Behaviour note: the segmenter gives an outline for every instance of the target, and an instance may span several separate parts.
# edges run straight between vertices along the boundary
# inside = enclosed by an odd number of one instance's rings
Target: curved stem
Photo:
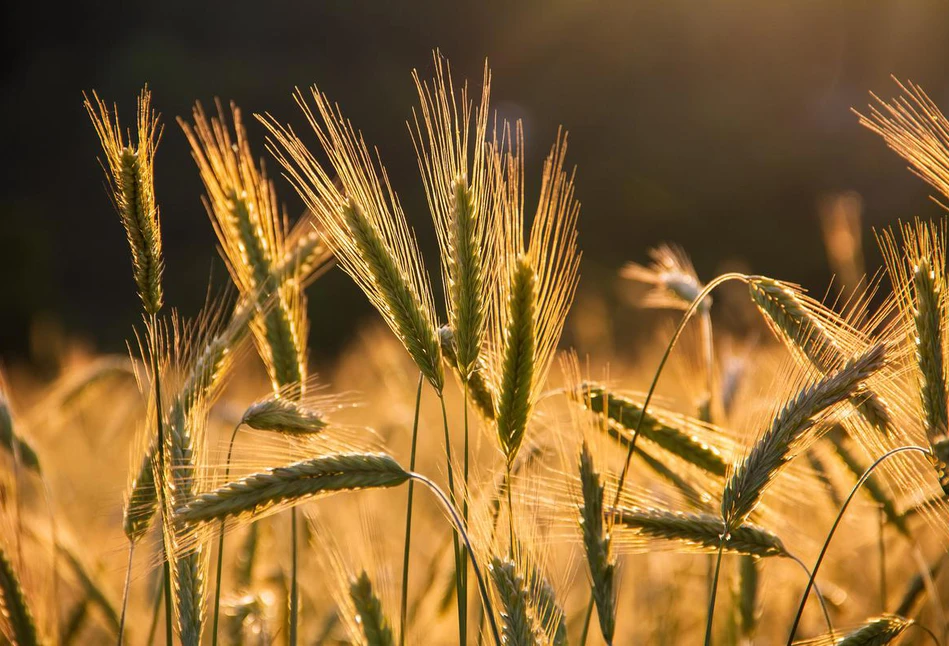
[[[824,596],[821,591],[815,579],[814,586],[814,592],[817,597],[828,628],[828,632],[832,639],[834,636],[834,630]],[[809,578],[811,575],[811,571],[801,559],[789,553],[786,558],[789,558],[800,566]]]
[[[720,574],[720,570],[726,537],[723,533],[721,540],[717,556],[714,574],[711,588],[709,598],[708,614],[704,645],[710,646],[711,640],[715,602],[716,604],[717,588]]]
[[[913,622],[912,626],[915,626],[931,637],[932,641],[937,645],[935,646],[942,646],[940,641],[932,630],[922,624],[917,622]]]
[[[670,356],[673,349],[691,317],[702,302],[716,287],[730,280],[736,280],[747,281],[750,277],[742,273],[732,272],[722,275],[709,282],[696,298],[685,312],[670,341],[662,357],[644,401],[636,428],[632,436],[627,454],[617,487],[613,508],[618,507],[621,494],[627,477],[630,464],[635,448],[641,426],[665,365]]]
[[[407,629],[407,602],[409,569],[412,526],[412,513],[414,497],[414,481],[409,481],[408,488],[406,519],[401,590],[400,615],[400,646],[404,646]],[[410,470],[414,471],[416,463],[418,428],[421,395],[423,383],[423,376],[420,372],[418,382],[414,418],[411,444],[410,465]]]
[[[225,526],[225,519],[220,522],[216,571],[216,583],[214,601],[214,610],[212,626],[212,646],[217,646],[220,609],[220,599],[222,583],[223,554],[224,550]],[[237,434],[243,423],[239,422],[233,429],[228,448],[227,456],[225,464],[225,481],[229,480],[232,452]]]
[[[588,604],[583,625],[579,646],[586,646],[593,611],[595,603],[593,594],[591,593],[590,600]]]
[[[472,569],[478,582],[480,592],[496,646],[503,646],[493,609],[483,575],[479,566],[470,540],[455,507],[437,485],[425,476],[414,472],[409,474],[410,478],[426,485],[439,500],[448,513],[455,528],[456,534],[460,534],[471,556]]]
[[[298,558],[297,543],[297,536],[298,532],[297,525],[297,506],[291,507],[291,576],[290,609],[289,646],[296,646],[297,642],[297,635],[299,607],[299,596],[297,572],[297,562]]]
[[[893,455],[904,452],[915,451],[931,456],[931,452],[927,449],[917,446],[904,446],[890,450],[878,459],[867,469],[854,486],[841,508],[827,536],[813,568],[807,585],[802,596],[797,612],[788,637],[787,646],[791,646],[805,607],[809,593],[813,585],[819,568],[828,549],[836,530],[840,523],[847,508],[859,489],[870,476],[877,466]]]
[[[465,607],[464,609],[461,604],[462,593],[461,588],[461,556],[458,538],[458,531],[453,531],[453,543],[455,566],[455,578],[456,598],[458,609],[459,635],[459,646],[465,646],[467,634]],[[452,505],[457,506],[454,483],[451,443],[444,394],[440,392],[439,396],[443,419],[449,494]]]
[[[135,543],[130,541],[129,544],[127,569],[124,587],[122,606],[118,630],[117,645],[121,646],[123,641],[125,620],[131,581],[131,575]]]

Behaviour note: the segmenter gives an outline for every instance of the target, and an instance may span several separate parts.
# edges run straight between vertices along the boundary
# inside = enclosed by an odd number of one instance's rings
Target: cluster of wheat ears
[[[489,71],[476,103],[436,52],[432,79],[413,74],[419,102],[408,125],[439,246],[444,308],[439,310],[416,241],[378,155],[320,89],[294,95],[321,153],[271,115],[255,115],[268,131],[267,147],[308,212],[291,227],[262,164],[253,156],[238,108],[179,119],[206,190],[204,202],[237,295],[208,304],[194,322],[163,314],[162,236],[152,168],[161,128],[147,89],[139,96],[136,128],[129,133],[95,93],[85,103],[104,151],[101,161],[128,240],[144,320],[129,361],[99,361],[47,408],[117,374],[135,378],[140,405],[126,426],[136,430],[122,516],[128,558],[120,602],[74,540],[68,517],[52,504],[51,441],[40,442],[49,412],[14,417],[7,395],[0,398],[0,438],[13,467],[4,476],[0,580],[4,636],[12,644],[140,642],[225,643],[444,643],[543,644],[630,643],[649,639],[634,624],[646,614],[673,613],[650,597],[643,555],[664,552],[704,553],[708,576],[696,584],[700,625],[670,640],[768,644],[779,631],[788,644],[888,644],[904,638],[943,643],[947,630],[934,585],[949,536],[949,405],[945,354],[949,346],[945,223],[915,222],[878,235],[892,289],[860,289],[841,307],[824,306],[792,285],[762,276],[728,272],[703,285],[683,252],[670,246],[655,249],[650,266],[629,265],[622,277],[648,287],[643,305],[683,312],[643,393],[616,390],[571,353],[555,357],[581,269],[573,172],[565,168],[566,136],[560,132],[544,163],[536,205],[526,206],[522,126],[500,122],[489,109]],[[306,287],[334,262],[356,282],[413,362],[419,374],[411,424],[388,434],[411,440],[405,455],[358,416],[394,403],[372,400],[347,424],[352,396],[337,395],[309,374]],[[817,573],[853,499],[871,499],[879,511],[881,612],[847,629],[832,626],[847,591]],[[712,338],[711,292],[725,283],[736,286],[782,345],[779,378],[750,411],[736,412],[736,383],[752,381],[758,361],[724,367]],[[895,103],[877,101],[862,121],[949,199],[949,122],[919,88],[909,84]],[[359,534],[399,544],[398,592],[389,606],[385,564],[356,558],[333,533],[337,518],[355,515],[346,505],[321,511],[331,493],[406,488],[406,505],[383,490],[384,522],[363,519]],[[681,337],[702,384],[690,415],[653,395]],[[270,391],[238,412],[214,413],[219,396],[251,347],[266,369]],[[889,608],[885,562],[886,528],[923,564],[904,563],[905,595]],[[285,578],[279,600],[267,597],[253,567],[267,526]],[[780,587],[762,585],[764,564],[783,559],[801,568]],[[796,614],[773,612],[763,639],[760,606],[770,594],[791,599]],[[430,387],[438,399],[441,424],[420,423],[422,392]],[[412,526],[416,487],[439,510]],[[211,446],[209,427],[231,421],[230,441]],[[48,595],[31,583],[42,562],[49,562]],[[825,536],[811,534],[827,508],[837,515]],[[737,582],[715,615],[721,577]],[[861,571],[860,562],[841,546],[843,567]],[[141,618],[129,610],[136,587],[143,597]],[[440,462],[418,460],[425,446],[436,447]],[[928,593],[936,610],[923,621],[920,609]],[[682,336],[697,317],[698,335]],[[939,551],[928,564],[921,550]],[[329,598],[320,609],[306,599]]]

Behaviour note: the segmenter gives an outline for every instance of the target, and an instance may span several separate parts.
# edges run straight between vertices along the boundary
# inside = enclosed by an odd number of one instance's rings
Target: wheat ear
[[[825,642],[819,639],[815,643],[821,643],[834,644],[834,646],[883,646],[892,642],[904,633],[915,622],[895,615],[886,615],[870,619],[862,626],[848,633],[843,637],[839,639],[830,638]]]
[[[2,603],[2,611],[8,628],[10,632],[7,636],[15,646],[38,646],[41,642],[38,630],[25,595],[13,566],[4,551],[0,548],[0,603]]]
[[[591,576],[593,597],[597,610],[601,632],[604,639],[608,644],[612,643],[615,626],[615,605],[616,595],[615,576],[616,564],[611,553],[611,533],[607,528],[604,513],[604,487],[595,468],[592,455],[585,441],[580,452],[579,467],[581,487],[581,498],[580,519],[583,541]]]
[[[877,345],[866,352],[849,360],[837,371],[805,387],[779,411],[768,430],[755,443],[750,452],[736,468],[727,482],[722,497],[722,517],[729,530],[743,523],[756,507],[764,491],[807,439],[807,433],[817,422],[819,417],[831,408],[852,396],[866,379],[882,368],[885,362],[885,346]]]
[[[364,292],[435,389],[440,393],[445,383],[430,283],[415,241],[381,164],[376,164],[362,138],[323,94],[314,88],[311,95],[317,111],[311,108],[302,93],[297,92],[296,99],[330,160],[334,173],[327,172],[292,130],[281,126],[271,118],[262,120],[272,136],[270,147],[303,200],[321,226],[321,233],[341,266]]]
[[[756,277],[748,282],[749,291],[753,300],[775,333],[787,344],[796,350],[824,375],[828,374],[836,369],[846,356],[846,352],[830,332],[830,324],[825,320],[833,317],[832,313],[798,295],[789,285],[764,277]],[[850,398],[851,402],[869,424],[885,432],[892,422],[888,406],[879,395],[863,387]]]
[[[582,384],[582,400],[589,409],[605,415],[621,427],[624,435],[628,436],[638,428],[643,437],[682,459],[716,476],[725,477],[727,465],[720,451],[689,432],[662,421],[648,411],[644,414],[642,404],[611,392],[602,386],[595,384]]]
[[[133,275],[146,313],[153,316],[161,309],[163,300],[162,285],[163,258],[158,206],[155,200],[153,165],[155,150],[162,131],[157,117],[151,109],[151,94],[147,87],[142,90],[138,100],[137,141],[127,143],[116,115],[112,115],[104,102],[93,91],[92,98],[85,97],[85,106],[101,142],[105,156],[103,164],[112,190],[112,197],[125,229],[132,255]]]
[[[350,490],[398,486],[408,480],[409,474],[392,458],[385,454],[363,453],[341,453],[302,461],[256,473],[224,485],[211,492],[200,494],[193,500],[177,510],[177,517],[182,523],[197,523],[244,515],[255,515],[278,504],[294,504],[305,498],[319,494]]]
[[[718,549],[725,535],[724,548],[726,552],[757,557],[787,556],[788,552],[778,536],[761,527],[746,523],[733,528],[726,533],[722,519],[717,515],[693,512],[689,513],[669,511],[652,508],[630,507],[619,507],[611,511],[617,525],[634,531],[641,536],[679,544],[686,548],[713,552]]]
[[[362,571],[350,584],[349,593],[356,612],[357,622],[360,625],[366,641],[366,646],[393,646],[395,642],[391,628],[387,619],[384,614],[381,602],[374,592],[371,581],[366,572]]]
[[[533,619],[530,614],[530,602],[527,582],[518,570],[514,561],[493,557],[489,569],[501,607],[501,623],[503,643],[513,646],[535,646],[536,640],[533,624]]]

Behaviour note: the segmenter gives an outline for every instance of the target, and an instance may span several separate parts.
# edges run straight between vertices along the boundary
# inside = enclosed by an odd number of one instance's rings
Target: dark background
[[[817,202],[826,193],[853,189],[863,196],[865,232],[903,217],[937,215],[928,190],[878,138],[858,126],[850,107],[865,108],[871,90],[889,98],[897,90],[889,75],[918,82],[940,106],[949,106],[949,2],[824,0],[609,2],[569,0],[502,2],[165,2],[9,3],[5,10],[0,124],[5,167],[0,184],[0,355],[28,360],[31,330],[60,328],[102,350],[121,350],[140,315],[122,229],[103,188],[99,146],[82,106],[82,91],[95,89],[132,122],[135,95],[147,81],[167,127],[157,155],[156,181],[165,241],[167,302],[192,315],[206,298],[208,278],[223,287],[226,278],[202,204],[200,181],[174,117],[189,114],[193,100],[235,99],[247,114],[265,110],[299,128],[305,124],[289,96],[293,87],[318,83],[381,150],[412,226],[416,227],[432,271],[437,267],[432,234],[405,124],[415,100],[410,70],[431,71],[431,48],[441,47],[458,76],[480,81],[485,56],[494,70],[493,103],[505,116],[524,118],[528,148],[528,184],[536,190],[541,160],[561,123],[570,131],[570,162],[577,164],[584,262],[581,292],[615,304],[615,271],[626,259],[644,260],[646,248],[666,239],[680,242],[690,252],[701,276],[707,280],[728,260],[741,259],[753,270],[801,283],[821,293],[830,279],[817,216]],[[337,270],[309,290],[314,353],[331,355],[370,311],[357,289]],[[300,213],[301,203],[281,178],[277,187],[291,214]],[[266,155],[260,124],[249,124],[258,155]],[[868,253],[871,270],[879,255]]]

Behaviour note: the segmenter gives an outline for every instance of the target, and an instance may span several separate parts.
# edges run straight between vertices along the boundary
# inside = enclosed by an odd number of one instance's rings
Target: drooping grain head
[[[199,103],[193,111],[194,127],[180,120],[207,191],[205,203],[232,278],[244,299],[252,299],[260,295],[272,300],[270,306],[255,318],[253,327],[258,351],[266,366],[275,392],[291,384],[304,384],[306,377],[306,339],[308,328],[305,297],[299,276],[293,274],[278,284],[273,280],[275,268],[289,253],[287,220],[280,212],[273,184],[268,180],[262,162],[259,168],[254,160],[238,108],[232,104],[233,138],[228,128],[222,106],[218,103],[218,116],[209,120]]]
[[[270,397],[253,405],[247,409],[241,419],[242,423],[256,430],[273,431],[293,435],[308,435],[321,432],[326,428],[327,422],[323,413],[296,402],[283,397]]]
[[[848,355],[856,351],[861,342],[858,333],[841,317],[815,301],[808,298],[792,285],[759,276],[748,281],[750,295],[771,329],[797,356],[809,363],[825,375],[837,369]],[[851,402],[861,415],[872,427],[886,433],[892,423],[892,417],[886,402],[878,393],[863,388],[852,397]]]
[[[261,119],[272,136],[270,148],[287,172],[289,178],[320,226],[321,233],[341,266],[364,292],[435,389],[440,392],[445,384],[430,282],[423,266],[416,242],[381,164],[374,161],[363,139],[324,95],[314,88],[312,94],[315,112],[301,92],[296,99],[330,161],[328,172],[316,159],[292,129],[279,125],[273,118]]]
[[[163,302],[162,281],[163,264],[161,235],[159,223],[159,212],[155,197],[153,164],[155,151],[161,132],[157,117],[151,109],[151,94],[146,86],[138,98],[137,139],[132,141],[130,135],[123,135],[117,115],[111,114],[105,103],[93,92],[92,97],[85,97],[85,106],[101,142],[105,158],[102,164],[110,183],[112,198],[124,226],[132,255],[133,275],[146,313],[153,316],[160,310]]]
[[[861,626],[849,632],[843,638],[830,636],[813,640],[807,643],[817,646],[831,645],[838,646],[882,646],[895,642],[915,621],[894,615],[886,615],[869,619]]]
[[[8,388],[4,374],[0,370],[0,445],[20,464],[27,469],[41,474],[39,457],[29,441],[22,436],[17,430],[10,401],[7,393]]]
[[[889,104],[875,95],[871,95],[875,103],[871,107],[867,116],[858,113],[860,124],[881,136],[888,146],[912,165],[914,172],[949,199],[949,121],[936,105],[920,87],[909,81],[905,84],[895,81],[903,94]]]
[[[522,441],[538,398],[544,388],[566,317],[572,302],[578,280],[580,255],[576,243],[576,225],[580,205],[574,198],[572,177],[563,170],[566,141],[565,136],[559,137],[545,163],[540,196],[526,248],[524,239],[523,174],[522,138],[518,129],[517,144],[503,155],[498,163],[504,168],[503,205],[496,233],[499,240],[499,282],[490,311],[488,367],[489,381],[497,386],[497,408],[496,425],[502,450],[509,461],[513,459]]]
[[[881,344],[849,360],[837,371],[805,386],[777,413],[767,430],[757,440],[746,457],[736,466],[726,484],[721,503],[722,518],[729,530],[742,524],[757,506],[763,493],[789,462],[815,438],[815,433],[810,432],[831,409],[856,393],[862,384],[885,364],[885,346]]]
[[[338,453],[319,457],[265,470],[226,484],[212,491],[198,495],[195,499],[175,511],[178,521],[184,523],[201,523],[232,517],[253,517],[265,511],[273,511],[297,504],[316,495],[358,489],[392,487],[403,484],[410,476],[394,459],[385,454],[363,453]]]
[[[486,334],[488,295],[493,288],[496,249],[491,233],[499,200],[495,200],[496,165],[486,142],[491,73],[485,69],[481,100],[473,119],[467,84],[463,85],[457,97],[447,61],[436,52],[434,56],[435,76],[431,82],[421,80],[417,71],[413,75],[420,103],[418,112],[414,112],[414,129],[410,128],[439,244],[449,323],[455,335],[456,365],[461,382],[467,382],[476,369]]]
[[[621,276],[629,280],[653,286],[653,289],[644,297],[643,306],[653,308],[667,308],[681,310],[687,309],[705,287],[699,280],[691,261],[683,250],[677,246],[664,244],[648,251],[652,264],[645,266],[635,263],[628,263],[621,271]],[[699,312],[709,311],[712,303],[711,297],[707,295],[699,305]]]

